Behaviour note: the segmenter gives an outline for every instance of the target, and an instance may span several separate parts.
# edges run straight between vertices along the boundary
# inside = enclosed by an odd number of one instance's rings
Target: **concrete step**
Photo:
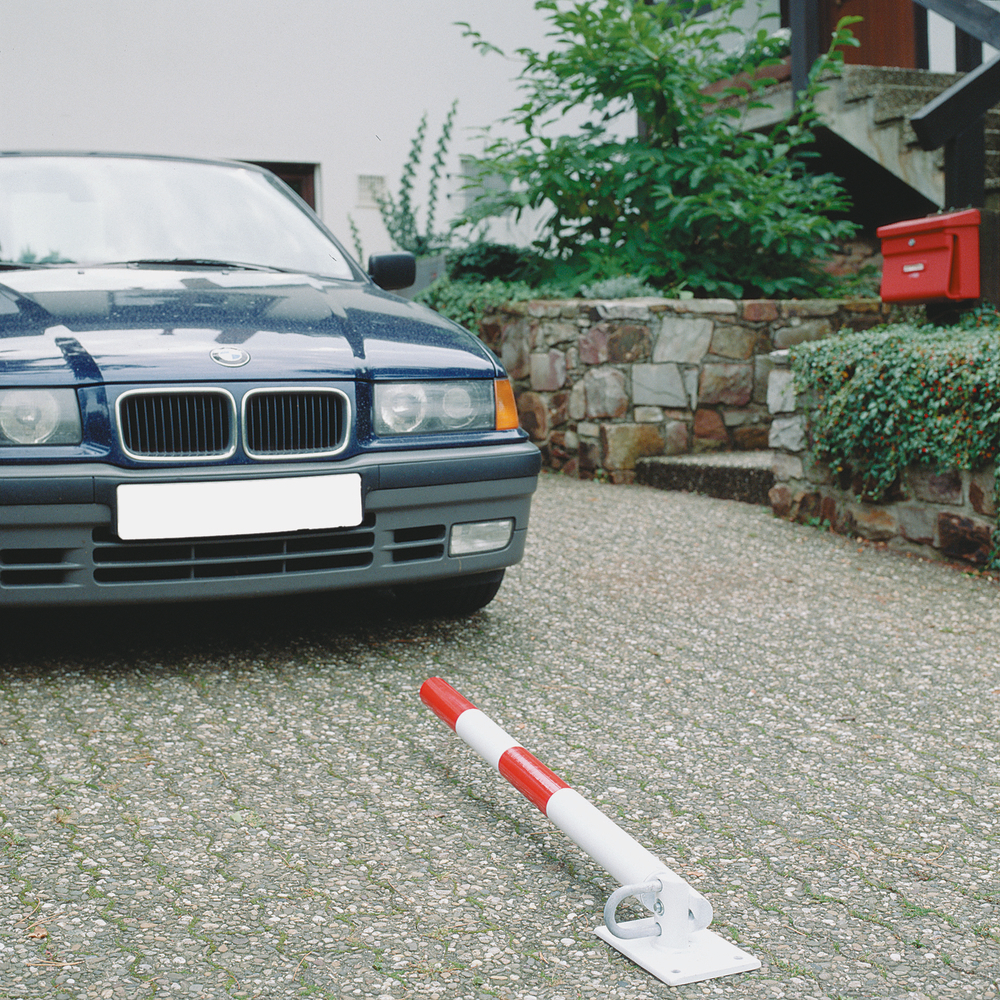
[[[698,455],[654,456],[637,460],[635,470],[637,483],[665,490],[695,492],[722,499],[728,499],[768,506],[768,492],[775,483],[772,467],[773,455],[772,451],[749,451],[745,452],[716,452]]]
[[[939,73],[922,70],[847,64],[843,68],[846,101],[863,100],[871,96],[881,87],[889,86],[929,91],[932,97],[944,91],[964,74]]]

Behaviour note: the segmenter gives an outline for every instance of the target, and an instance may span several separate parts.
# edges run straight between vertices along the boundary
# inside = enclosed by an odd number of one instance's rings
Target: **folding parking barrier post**
[[[419,694],[424,703],[583,850],[622,884],[609,898],[604,910],[605,926],[594,928],[598,936],[668,985],[675,986],[755,970],[762,963],[708,929],[713,913],[710,901],[568,785],[443,679],[434,676],[423,683]],[[653,914],[652,918],[620,922],[614,918],[618,905],[631,895],[639,899]]]

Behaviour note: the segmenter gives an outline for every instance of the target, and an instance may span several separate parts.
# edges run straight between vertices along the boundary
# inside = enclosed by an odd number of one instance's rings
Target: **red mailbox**
[[[883,265],[880,295],[885,302],[930,302],[942,300],[976,299],[980,296],[979,228],[981,218],[979,209],[969,209],[878,227],[877,234],[882,242]]]

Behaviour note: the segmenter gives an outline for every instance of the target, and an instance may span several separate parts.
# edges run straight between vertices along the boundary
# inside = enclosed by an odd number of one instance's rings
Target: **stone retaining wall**
[[[926,466],[910,466],[879,503],[857,499],[865,493],[862,479],[848,472],[835,476],[825,464],[811,462],[807,454],[808,409],[795,394],[786,357],[777,356],[769,379],[768,404],[772,417],[771,445],[774,449],[775,484],[768,496],[776,516],[830,527],[833,531],[888,543],[889,547],[932,557],[961,560],[982,566],[992,549],[991,536],[998,522],[994,488],[996,465],[978,470],[937,472]]]
[[[632,482],[637,457],[715,450],[755,450],[769,447],[770,438],[783,435],[783,418],[774,419],[767,405],[768,379],[774,364],[771,352],[808,340],[867,328],[895,317],[894,311],[877,299],[793,301],[673,300],[647,298],[615,301],[539,301],[510,304],[485,317],[480,334],[503,361],[513,380],[522,424],[542,451],[545,465],[584,479],[602,475],[615,482]]]

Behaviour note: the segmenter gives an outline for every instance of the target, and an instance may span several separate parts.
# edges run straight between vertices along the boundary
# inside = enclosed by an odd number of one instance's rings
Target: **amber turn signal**
[[[495,383],[496,421],[496,430],[502,430],[517,429],[519,425],[519,419],[512,386],[509,379],[497,379]]]

